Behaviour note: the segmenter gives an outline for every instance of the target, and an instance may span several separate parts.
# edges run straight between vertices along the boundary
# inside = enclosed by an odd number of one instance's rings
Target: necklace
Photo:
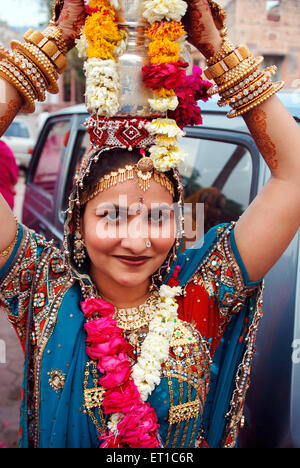
[[[155,292],[149,296],[145,303],[141,305],[131,308],[119,308],[115,307],[115,311],[114,317],[117,321],[118,326],[125,331],[131,331],[139,329],[149,324],[149,323],[153,318],[158,306],[159,300],[159,296],[158,292]]]

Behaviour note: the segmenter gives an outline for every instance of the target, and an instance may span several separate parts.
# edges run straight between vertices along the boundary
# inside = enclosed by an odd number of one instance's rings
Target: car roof
[[[228,106],[220,108],[217,103],[219,98],[217,96],[213,96],[208,102],[199,101],[199,105],[201,108],[203,116],[203,125],[200,127],[217,128],[249,132],[243,118],[240,117],[232,119],[223,118],[232,109]],[[295,117],[297,121],[300,121],[300,92],[279,92],[278,96],[290,113]],[[87,110],[85,104],[81,104],[73,106],[67,107],[50,115],[55,116],[74,114],[86,114]]]

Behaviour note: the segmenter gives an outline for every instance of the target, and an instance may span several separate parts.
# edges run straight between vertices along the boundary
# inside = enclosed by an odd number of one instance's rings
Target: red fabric
[[[205,337],[206,341],[211,340],[210,353],[212,357],[222,337],[226,320],[221,317],[215,297],[210,298],[205,288],[201,285],[190,282],[186,288],[186,296],[181,296],[177,299],[179,307],[178,310],[178,317],[182,320],[190,323],[194,325],[196,329],[200,332],[202,337]]]
[[[15,157],[12,151],[4,142],[0,140],[0,192],[12,210],[14,207],[14,198],[16,193],[14,187],[18,181],[19,172],[18,167],[16,163]]]

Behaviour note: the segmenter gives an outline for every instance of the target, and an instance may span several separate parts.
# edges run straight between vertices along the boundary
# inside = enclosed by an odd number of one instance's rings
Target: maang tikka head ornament
[[[85,180],[95,164],[101,164],[101,153],[112,149],[121,148],[128,149],[141,148],[141,160],[132,168],[126,168],[120,160],[120,169],[99,180],[94,195],[110,187],[112,183],[121,183],[129,178],[132,170],[136,172],[141,190],[146,190],[150,187],[152,178],[166,187],[179,204],[183,204],[183,189],[178,167],[184,160],[186,155],[178,144],[185,126],[202,123],[201,111],[197,104],[199,100],[208,100],[207,92],[212,83],[202,80],[202,70],[191,66],[189,47],[186,40],[187,36],[181,21],[187,10],[187,2],[180,0],[84,0],[87,17],[77,47],[79,56],[84,59],[84,70],[86,77],[86,106],[91,115],[86,124],[92,145],[92,149],[76,176],[67,214],[65,245],[71,261],[74,244],[68,238],[72,229],[76,231],[78,214],[83,204],[87,202],[85,187]],[[164,268],[166,274],[170,269],[170,258]],[[83,256],[79,253],[79,267],[84,263]],[[78,234],[77,246],[84,244]],[[161,271],[157,276],[161,282],[164,276]],[[172,174],[172,182],[165,174]],[[172,260],[177,255],[173,251]],[[177,240],[176,249],[180,246]]]

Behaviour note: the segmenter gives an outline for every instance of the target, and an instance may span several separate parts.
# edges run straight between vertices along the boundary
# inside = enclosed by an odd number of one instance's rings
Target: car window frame
[[[231,144],[240,145],[246,147],[251,157],[252,165],[252,179],[251,181],[248,207],[258,193],[259,181],[259,177],[261,165],[261,156],[251,135],[246,133],[246,132],[229,129],[224,129],[201,126],[202,127],[189,127],[185,129],[185,137],[203,139]]]
[[[70,131],[71,133],[72,121],[72,115],[67,114],[62,116],[56,116],[48,118],[44,124],[34,149],[26,177],[25,183],[39,193],[44,197],[51,203],[52,209],[56,208],[57,204],[57,188],[60,184],[60,176],[59,178],[54,195],[52,195],[37,185],[33,182],[37,168],[43,149],[46,140],[50,130],[56,123],[64,121],[70,121]],[[64,166],[65,155],[68,150],[68,144],[66,147],[62,160],[63,161],[62,168]]]

